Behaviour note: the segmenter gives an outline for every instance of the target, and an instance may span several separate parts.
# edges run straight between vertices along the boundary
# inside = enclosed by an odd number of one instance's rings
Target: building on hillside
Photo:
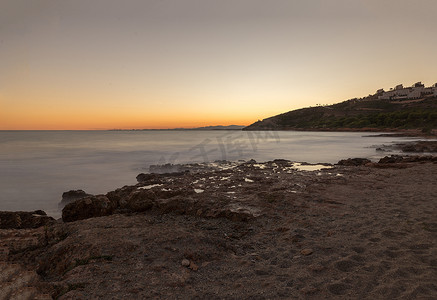
[[[434,89],[431,87],[427,87],[429,88],[424,88],[422,91],[422,95],[426,97],[432,95],[433,95]]]
[[[391,91],[385,92],[381,95],[378,98],[378,99],[383,100],[390,100],[395,94],[393,90]]]
[[[421,90],[416,90],[418,89],[414,90],[414,89],[408,94],[408,98],[411,99],[418,99],[420,98],[422,94],[421,95]]]
[[[418,82],[410,87],[404,88],[402,84],[397,85],[395,88],[391,88],[390,91],[386,92],[382,89],[377,90],[376,94],[380,100],[394,100],[413,99],[417,99],[425,97],[437,96],[437,83],[430,87],[426,87],[422,82]]]
[[[379,89],[376,91],[376,95],[377,93],[378,95],[384,93],[384,89]]]
[[[422,84],[422,82],[419,82],[415,83],[412,87],[414,88],[416,87],[420,87],[424,88],[425,86],[426,85]]]
[[[404,89],[395,90],[394,92],[394,96],[390,99],[398,100],[402,99],[406,99],[410,93],[411,92],[409,88],[402,88]]]

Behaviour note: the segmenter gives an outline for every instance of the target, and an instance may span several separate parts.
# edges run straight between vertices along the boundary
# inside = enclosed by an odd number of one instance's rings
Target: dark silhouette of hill
[[[254,123],[244,128],[243,130],[358,130],[373,129],[377,130],[392,129],[420,129],[424,131],[430,131],[437,128],[437,97],[434,96],[420,99],[384,100],[378,99],[376,94],[362,99],[353,99],[327,106],[320,106],[304,108],[283,113]]]

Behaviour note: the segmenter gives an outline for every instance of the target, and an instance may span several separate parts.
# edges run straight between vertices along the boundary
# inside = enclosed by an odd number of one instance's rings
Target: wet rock
[[[55,220],[51,217],[47,216],[45,212],[40,210],[30,212],[21,212],[23,211],[14,212],[0,211],[0,229],[15,229],[36,228],[49,224]]]
[[[420,162],[437,162],[437,156],[434,156],[430,155],[428,156],[409,156],[403,157],[403,162],[411,163]]]
[[[82,190],[71,190],[63,193],[61,202],[58,205],[58,206],[61,210],[66,205],[77,200],[87,197],[94,196],[90,194],[89,194]]]
[[[437,141],[415,141],[417,142],[413,142],[402,144],[398,144],[399,148],[404,152],[437,152]]]
[[[183,176],[189,173],[188,169],[187,171],[161,172],[151,173],[147,174],[143,173],[139,174],[136,178],[139,183],[157,184],[165,182],[165,179],[168,178]]]
[[[66,205],[62,211],[62,218],[64,222],[68,222],[102,216],[110,215],[115,211],[116,205],[112,202],[106,196],[102,195],[95,196],[84,198],[77,200],[76,201]]]
[[[167,190],[163,189],[159,189],[155,191],[154,192],[156,196],[156,198],[161,199],[167,199],[178,196],[184,196],[186,197],[195,194],[195,190],[193,188],[181,186],[175,189],[171,189]]]
[[[153,173],[149,174],[142,173],[138,175],[137,174],[136,180],[137,178],[137,182],[142,183],[153,183],[153,184],[157,183],[161,183],[161,176],[158,174]]]
[[[362,158],[351,158],[344,160],[340,160],[337,164],[337,165],[348,166],[360,166],[365,165],[370,163],[372,162],[368,159]]]
[[[386,156],[380,159],[378,163],[380,164],[395,163],[399,163],[403,161],[403,157],[399,155],[393,155],[389,156]]]
[[[152,165],[149,167],[149,171],[152,173],[156,173],[160,174],[171,173],[181,172],[182,165],[176,165],[168,163],[169,164],[159,165]]]
[[[413,141],[411,142],[399,143],[391,145],[383,145],[379,148],[375,149],[378,151],[386,151],[399,150],[405,153],[425,153],[423,152],[433,153],[437,152],[437,141]]]
[[[288,166],[289,166],[291,162],[289,160],[281,159],[277,159],[273,160],[273,163],[277,164],[279,166],[283,166],[281,167]]]

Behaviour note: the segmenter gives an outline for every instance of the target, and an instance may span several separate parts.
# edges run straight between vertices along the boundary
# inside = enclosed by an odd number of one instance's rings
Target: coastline
[[[258,129],[254,130],[250,129],[243,129],[243,131],[286,131],[309,132],[366,132],[385,133],[380,135],[374,135],[379,136],[407,137],[430,138],[437,138],[437,130],[432,130],[431,133],[425,132],[421,129],[409,129],[387,128],[292,128],[288,129]]]
[[[9,276],[2,276],[2,287],[18,287],[17,274],[28,274],[29,281],[18,289],[2,289],[11,295],[25,289],[36,294],[69,299],[108,297],[119,299],[128,297],[194,298],[324,298],[433,297],[437,296],[435,267],[437,248],[437,226],[434,213],[437,209],[436,173],[437,159],[431,156],[398,156],[376,163],[346,159],[341,165],[326,165],[312,171],[297,170],[291,161],[279,160],[263,163],[252,161],[237,166],[164,175],[148,174],[138,177],[138,185],[124,187],[101,196],[77,201],[82,204],[70,204],[70,222],[52,221],[38,228],[0,229],[1,243],[0,267],[9,270]],[[82,214],[86,206],[100,218]]]

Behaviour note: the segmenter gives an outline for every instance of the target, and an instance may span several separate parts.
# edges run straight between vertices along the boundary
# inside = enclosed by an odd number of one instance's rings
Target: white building
[[[408,94],[408,98],[412,99],[416,99],[420,98],[422,94],[421,92],[422,91],[418,89],[414,89]]]
[[[424,88],[422,91],[422,95],[424,96],[428,96],[433,94],[434,90],[432,87],[427,87],[429,88]]]
[[[389,89],[391,90],[385,93],[383,89],[379,89],[376,94],[380,100],[389,100],[394,99],[392,100],[411,99],[417,99],[425,97],[437,96],[437,83],[430,87],[425,88],[425,85],[420,82],[418,82],[408,88],[404,88],[402,84],[397,85],[394,89]]]
[[[384,92],[383,94],[378,97],[378,99],[383,100],[390,100],[395,94],[395,92],[393,91],[387,91],[389,92]]]
[[[395,96],[397,96],[401,97],[406,96],[410,93],[410,89],[406,88],[398,90],[395,90]]]

